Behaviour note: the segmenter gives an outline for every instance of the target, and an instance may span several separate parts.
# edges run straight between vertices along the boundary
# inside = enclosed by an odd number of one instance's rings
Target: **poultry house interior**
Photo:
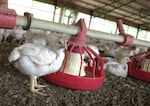
[[[26,0],[26,3],[22,0],[19,1],[15,0],[0,0],[0,78],[0,106],[102,106],[150,106],[150,68],[149,64],[150,62],[149,58],[150,36],[149,24],[144,24],[149,22],[149,13],[150,1],[146,0],[141,1],[139,0],[121,0],[122,2],[111,0],[95,0],[91,1],[81,0],[76,1],[68,0],[48,0],[50,1],[42,0]],[[65,76],[61,81],[59,77],[54,77],[53,81],[60,81],[59,84],[46,80],[44,76],[49,75],[56,76],[58,72]],[[102,81],[95,84],[101,84],[94,89],[92,89],[95,83],[90,80],[95,79],[103,76],[103,80],[92,80],[94,81]],[[131,65],[133,65],[132,69],[136,68],[136,75],[130,72]],[[64,86],[67,82],[73,84],[71,88]],[[85,69],[90,66],[91,72]],[[85,86],[83,90],[84,85],[90,85],[91,82],[92,87]],[[68,73],[63,68],[66,65]],[[137,74],[139,70],[142,75]],[[71,78],[75,78],[74,84],[73,81]],[[82,78],[87,80],[80,81]],[[70,72],[72,71],[79,70],[76,72]],[[135,17],[131,17],[132,13]],[[62,82],[64,78],[66,82]],[[84,21],[85,26],[82,25]],[[74,89],[76,88],[81,88],[83,89]],[[120,22],[117,22],[118,18]],[[65,75],[71,75],[68,77]],[[82,85],[77,84],[78,82]]]

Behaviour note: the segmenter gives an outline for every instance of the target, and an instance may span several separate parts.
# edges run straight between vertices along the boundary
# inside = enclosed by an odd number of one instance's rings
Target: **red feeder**
[[[140,79],[144,81],[150,82],[150,52],[149,50],[146,52],[144,52],[130,57],[130,58],[132,61],[133,62],[129,62],[128,64],[128,68],[129,72],[128,70],[129,75],[138,79]]]
[[[80,19],[77,23],[76,25],[80,27],[80,32],[76,35],[72,36],[70,40],[67,43],[67,49],[66,56],[64,60],[63,64],[61,68],[58,72],[51,74],[45,76],[44,78],[50,82],[67,88],[85,90],[90,90],[99,88],[103,83],[104,81],[104,70],[103,68],[104,64],[104,60],[90,48],[86,45],[86,26],[84,20],[85,19]],[[90,61],[91,64],[87,64],[84,62],[84,58],[85,54],[83,53],[87,53],[89,55]],[[92,58],[95,57],[96,59]]]
[[[133,44],[134,36],[131,36],[131,35],[124,32],[123,23],[122,25],[122,21],[123,20],[119,19],[117,21],[117,27],[119,31],[119,35],[124,37],[124,41],[121,43],[115,42],[119,45],[124,46],[129,46]]]

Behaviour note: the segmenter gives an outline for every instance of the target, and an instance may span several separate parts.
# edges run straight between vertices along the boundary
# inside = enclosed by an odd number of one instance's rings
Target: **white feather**
[[[11,56],[10,54],[9,59],[10,63],[11,61],[15,61],[15,64],[16,68],[17,68],[24,73],[31,76],[41,76],[51,73],[55,72],[61,67],[63,60],[65,56],[64,49],[60,49],[55,51],[49,52],[51,51],[43,47],[39,49],[41,50],[35,50],[40,46],[37,46],[33,44],[25,44],[21,46],[20,45],[20,49],[19,47],[14,49],[11,53]],[[17,58],[15,58],[19,51],[20,55],[21,54],[17,60],[15,59]],[[28,49],[26,48],[29,47]],[[27,50],[26,52],[24,51]],[[31,49],[31,53],[30,51]],[[25,48],[27,49],[24,49]],[[39,52],[40,51],[42,52]]]
[[[128,67],[127,62],[131,61],[130,60],[128,57],[124,57],[123,60],[122,58],[120,62],[114,61],[108,61],[108,62],[104,64],[105,70],[117,76],[126,77],[127,77],[128,73]]]

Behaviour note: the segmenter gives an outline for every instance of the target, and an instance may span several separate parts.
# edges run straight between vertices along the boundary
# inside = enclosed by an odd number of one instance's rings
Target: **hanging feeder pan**
[[[141,56],[145,56],[147,53],[148,52],[145,52],[138,54],[130,57],[130,58],[132,62],[129,62],[128,65],[128,72],[129,76],[131,76],[138,79],[148,82],[150,82],[150,72],[148,72],[141,70],[138,68],[139,64],[139,61],[138,63],[137,58],[141,58],[139,57],[144,58]]]
[[[51,74],[45,76],[44,78],[50,82],[64,87],[73,89],[82,90],[93,90],[98,88],[103,84],[104,80],[104,70],[103,68],[104,62],[103,58],[102,58],[91,49],[90,47],[86,46],[86,26],[84,20],[85,19],[80,19],[77,23],[76,25],[80,27],[80,32],[74,36],[73,35],[67,43],[67,49],[66,56],[65,56],[63,64],[61,68],[58,72]],[[89,56],[89,60],[94,64],[90,64],[86,65],[83,59],[84,59],[84,55],[82,55],[86,52]],[[95,56],[95,59],[91,56]]]
[[[93,90],[98,88],[101,87],[104,81],[104,73],[101,72],[105,72],[103,70],[99,71],[101,70],[96,70],[96,74],[95,78],[87,76],[82,77],[80,76],[76,76],[64,73],[65,72],[61,72],[61,70],[55,73],[44,76],[45,79],[50,82],[56,84],[60,86],[62,86],[66,88],[68,88],[80,90]],[[85,67],[85,71],[92,74],[91,69],[92,71],[92,67],[88,66],[89,67]]]

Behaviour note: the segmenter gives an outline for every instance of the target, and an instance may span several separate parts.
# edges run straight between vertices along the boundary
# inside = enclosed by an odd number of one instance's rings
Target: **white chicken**
[[[47,45],[47,47],[51,49],[55,49],[55,47],[57,47],[62,48],[60,47],[66,48],[66,43],[70,38],[71,36],[66,34],[54,32],[50,32],[52,33],[46,35]],[[59,43],[54,43],[57,42]]]
[[[126,77],[128,74],[128,67],[127,62],[130,62],[130,58],[129,57],[125,57],[123,58],[122,58],[120,62],[114,61],[109,61],[104,64],[104,69],[109,72],[117,76],[124,77]]]
[[[114,57],[115,57],[117,50],[117,45],[115,43],[111,42],[106,42],[106,45],[104,45],[104,52],[105,56]]]
[[[40,32],[40,33],[28,31],[26,34],[25,43],[33,43],[33,44],[46,46],[47,44],[46,38],[46,34],[44,32]]]
[[[7,39],[11,34],[12,36],[12,32],[14,32],[10,29],[4,29],[0,28],[0,42],[2,42],[2,39],[5,43]]]
[[[53,49],[53,51],[41,45],[37,45],[30,43],[26,43],[18,47],[13,49],[13,50],[10,54],[9,58],[9,62],[15,62],[15,67],[21,71],[22,72],[30,76],[30,81],[31,83],[30,88],[31,92],[43,95],[43,93],[39,91],[41,87],[45,87],[46,86],[38,85],[37,83],[37,79],[38,77],[46,75],[58,71],[62,64],[65,56],[64,49],[65,48],[61,48],[54,51]]]
[[[12,36],[13,32],[13,30],[9,29],[5,29],[4,36],[3,34],[4,38],[4,42],[6,42],[8,38],[8,37]]]
[[[49,31],[44,32],[40,32],[36,33],[38,32],[33,32],[29,31],[27,34],[25,41],[27,43],[33,43],[33,44],[46,46],[47,48],[54,49],[55,51],[56,47],[59,48],[67,46],[65,44],[65,40],[67,40],[71,37],[69,35],[53,32],[47,32]]]
[[[22,42],[23,44],[24,39],[25,41],[26,33],[28,31],[22,30],[23,29],[19,27],[15,27],[17,28],[13,29],[13,33],[12,36],[14,37],[13,41],[14,41],[18,40],[20,45]]]

